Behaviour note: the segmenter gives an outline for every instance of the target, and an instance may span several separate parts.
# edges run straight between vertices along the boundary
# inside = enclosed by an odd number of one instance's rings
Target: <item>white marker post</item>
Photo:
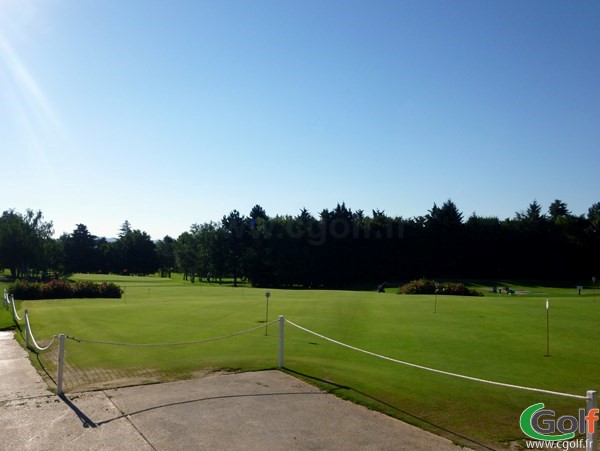
[[[268,290],[265,294],[266,298],[266,311],[265,330],[265,335],[268,335],[268,312],[269,298],[271,294]]]
[[[284,367],[284,330],[285,318],[282,314],[279,317],[279,335],[278,358],[278,366],[280,369]]]
[[[550,356],[549,349],[549,301],[547,298],[546,300],[547,326],[547,353],[545,356],[545,357],[549,357]]]
[[[65,334],[59,334],[59,346],[58,357],[57,380],[57,396],[64,396],[63,385],[63,376],[64,358]]]

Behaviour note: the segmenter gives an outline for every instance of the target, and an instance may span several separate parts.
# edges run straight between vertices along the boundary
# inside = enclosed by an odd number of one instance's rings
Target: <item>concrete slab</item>
[[[26,353],[12,337],[12,333],[0,333],[0,450],[54,451],[111,450],[129,451],[212,450],[300,450],[311,449],[344,450],[428,450],[455,451],[460,448],[445,439],[379,413],[337,398],[280,371],[269,371],[234,374],[213,374],[199,379],[67,395],[61,398],[49,393],[41,378],[30,364]]]
[[[147,443],[131,423],[125,420],[111,423],[100,429],[89,419],[89,415],[100,420],[113,418],[120,413],[103,392],[83,394],[72,398],[77,400],[77,407],[70,401],[51,394],[43,380],[31,364],[26,351],[17,343],[12,332],[0,331],[0,450],[119,450],[153,450],[152,446]]]
[[[335,397],[282,372],[276,371],[213,375],[201,379],[104,391],[110,399],[157,450],[186,450],[193,449],[214,450],[227,449],[294,450],[316,449],[339,450],[357,449],[386,450],[458,450],[450,441],[369,409]],[[123,417],[116,417],[113,422]]]
[[[119,411],[102,392],[80,394],[72,401],[64,400],[54,395],[0,403],[0,422],[2,426],[0,449],[4,450],[49,451],[76,451],[91,450],[106,451],[115,450],[132,451],[137,450],[148,451],[155,450],[126,419],[110,422],[101,427],[97,426],[90,418],[100,421],[118,416]]]
[[[49,395],[49,391],[47,386],[41,377],[33,367],[29,361],[27,352],[15,341],[13,331],[0,331],[0,402],[13,399],[18,399],[26,397]]]

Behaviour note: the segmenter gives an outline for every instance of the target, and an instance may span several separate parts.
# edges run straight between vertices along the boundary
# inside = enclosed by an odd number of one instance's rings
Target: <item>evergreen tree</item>
[[[65,270],[69,273],[88,273],[95,272],[99,269],[98,265],[99,261],[99,255],[97,247],[97,238],[90,233],[86,225],[82,224],[78,224],[71,234],[61,236],[60,240],[62,243],[65,260]]]
[[[175,248],[175,240],[171,237],[167,235],[161,240],[156,243],[156,249],[158,257],[159,267],[161,277],[165,277],[171,278],[171,272],[175,269],[176,265]]]

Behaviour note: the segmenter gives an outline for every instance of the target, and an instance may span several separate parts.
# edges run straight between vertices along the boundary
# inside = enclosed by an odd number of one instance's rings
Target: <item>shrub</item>
[[[8,292],[17,299],[28,299],[35,300],[43,298],[42,289],[42,284],[35,282],[30,282],[26,280],[19,279],[9,288]]]
[[[85,281],[72,283],[58,279],[54,279],[47,283],[30,282],[25,280],[17,280],[9,289],[9,293],[13,295],[16,299],[25,300],[52,299],[79,298],[121,298],[123,291],[119,286],[113,283],[96,283],[89,281]]]
[[[74,292],[74,297],[81,298],[95,298],[99,297],[99,291],[98,285],[90,281],[80,281],[82,282],[77,282],[73,284]]]
[[[400,287],[399,292],[401,294],[434,294],[436,289],[436,283],[435,281],[422,278],[423,279],[415,280],[411,281],[404,285]]]
[[[42,289],[42,299],[62,299],[69,298],[73,297],[73,288],[71,284],[65,281],[54,279],[49,282],[41,285]]]
[[[435,294],[437,289],[439,294],[465,296],[483,296],[483,294],[476,290],[470,289],[462,283],[456,282],[446,282],[436,283],[435,281],[426,279],[413,280],[399,288],[399,294]]]
[[[119,286],[113,283],[108,283],[105,282],[99,285],[100,292],[98,297],[107,298],[121,298],[123,291]]]

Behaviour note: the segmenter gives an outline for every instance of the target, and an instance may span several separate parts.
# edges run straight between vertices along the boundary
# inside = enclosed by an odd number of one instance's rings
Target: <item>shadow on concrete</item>
[[[301,379],[318,382],[320,385],[324,384],[335,387],[329,390],[329,393],[335,393],[341,390],[351,391],[358,394],[379,404],[391,409],[404,415],[415,419],[422,423],[432,427],[445,433],[477,445],[478,446],[484,449],[495,451],[495,449],[490,447],[475,440],[448,429],[444,427],[433,423],[425,419],[393,405],[347,385],[342,385],[330,380],[327,380],[286,368],[282,368],[285,372]]]
[[[254,397],[262,397],[300,395],[304,396],[307,395],[327,395],[327,392],[281,392],[277,393],[248,394],[228,395],[200,398],[164,404],[143,409],[127,413],[122,412],[122,415],[96,423],[97,427],[114,421],[147,412],[155,410],[178,406],[195,403],[203,402],[212,400]]]
[[[94,422],[83,412],[74,404],[72,403],[70,399],[63,394],[58,396],[77,416],[82,423],[84,428],[96,428],[98,425]]]

